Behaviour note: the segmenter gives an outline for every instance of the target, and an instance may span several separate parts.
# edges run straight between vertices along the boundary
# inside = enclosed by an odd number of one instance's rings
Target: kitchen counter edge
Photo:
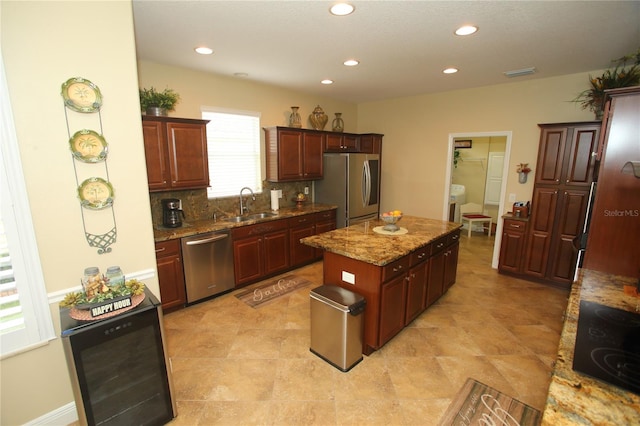
[[[596,271],[581,269],[572,287],[565,316],[565,320],[559,343],[559,347],[541,425],[558,426],[581,424],[640,424],[640,396],[582,374],[573,370],[573,360],[579,312],[580,301],[585,300],[627,311],[634,312],[639,301],[637,297],[625,294],[624,285],[636,286],[633,278],[617,276]]]
[[[269,211],[276,215],[265,218],[240,222],[236,222],[226,221],[224,218],[215,220],[209,219],[186,222],[182,227],[170,229],[154,227],[154,241],[159,242],[176,239],[209,232],[221,231],[271,221],[291,218],[292,217],[333,210],[337,209],[337,206],[311,203],[300,207],[290,207],[282,208],[276,212]]]

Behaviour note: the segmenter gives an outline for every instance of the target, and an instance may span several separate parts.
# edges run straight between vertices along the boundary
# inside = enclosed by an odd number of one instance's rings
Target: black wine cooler
[[[171,374],[166,349],[163,343],[162,310],[158,299],[147,289],[144,300],[131,310],[109,318],[97,320],[77,320],[72,317],[69,309],[60,309],[62,341],[69,370],[80,424],[87,425],[163,425],[171,421],[177,414],[172,396]]]

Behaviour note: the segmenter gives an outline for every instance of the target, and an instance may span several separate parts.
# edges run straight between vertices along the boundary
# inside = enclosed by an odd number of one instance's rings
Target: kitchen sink
[[[238,216],[232,217],[224,219],[225,221],[234,222],[242,222],[262,219],[276,216],[276,214],[266,212],[268,213],[260,213]]]

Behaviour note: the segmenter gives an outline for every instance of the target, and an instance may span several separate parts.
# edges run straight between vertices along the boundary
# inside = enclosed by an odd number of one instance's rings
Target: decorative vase
[[[518,179],[519,183],[523,184],[527,182],[527,175],[529,174],[522,172],[519,173],[519,177]]]
[[[289,127],[296,128],[302,128],[301,117],[298,111],[299,107],[297,106],[292,106],[291,108],[292,112],[289,119]]]
[[[145,110],[147,115],[156,116],[167,116],[167,110],[164,108],[159,107],[155,107],[151,106],[153,107],[149,107]]]
[[[328,118],[321,107],[318,105],[309,116],[310,121],[313,129],[318,130],[323,130],[326,124],[327,124]]]
[[[335,113],[335,117],[332,122],[332,131],[337,132],[343,132],[344,130],[344,122],[342,118],[341,117],[341,113]]]

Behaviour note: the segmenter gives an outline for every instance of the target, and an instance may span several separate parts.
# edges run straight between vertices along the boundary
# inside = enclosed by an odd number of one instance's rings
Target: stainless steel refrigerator
[[[380,178],[380,159],[378,154],[348,153],[337,153],[335,154],[324,154],[324,178],[314,182],[314,200],[318,203],[337,205],[337,227],[340,228],[364,221],[374,219],[379,215]]]

